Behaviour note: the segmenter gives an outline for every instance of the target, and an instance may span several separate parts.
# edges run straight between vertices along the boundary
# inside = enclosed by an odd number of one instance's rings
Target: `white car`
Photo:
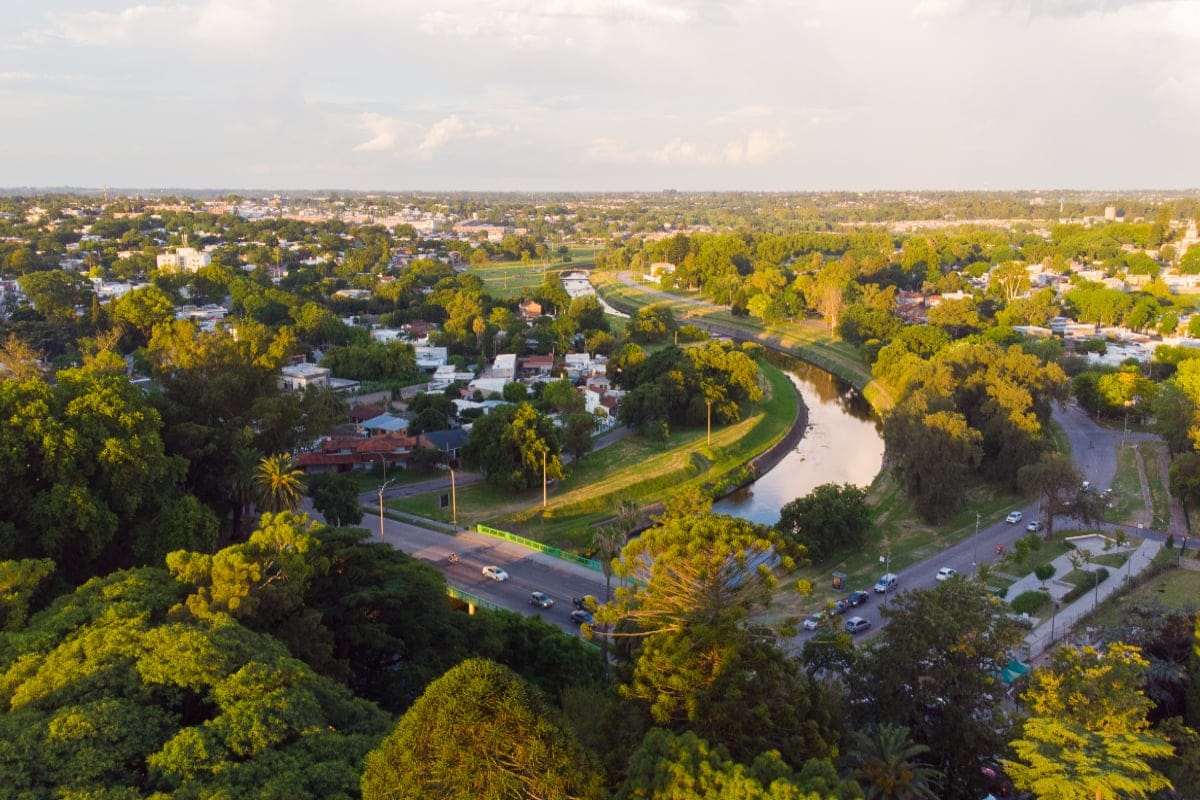
[[[892,573],[885,573],[877,582],[874,587],[874,592],[883,594],[891,591],[896,588],[898,581],[898,576]]]
[[[945,567],[940,569],[939,570],[936,575],[936,581],[944,581],[954,577],[957,575],[957,571],[952,568]]]
[[[500,583],[509,579],[509,574],[503,569],[494,565],[489,565],[482,568],[482,575]]]
[[[817,612],[808,616],[802,623],[804,629],[812,631],[818,628],[825,616],[825,614],[821,612]]]
[[[1023,518],[1023,513],[1020,511],[1013,511],[1008,514],[1006,518],[1006,523],[1012,524],[1019,523]]]

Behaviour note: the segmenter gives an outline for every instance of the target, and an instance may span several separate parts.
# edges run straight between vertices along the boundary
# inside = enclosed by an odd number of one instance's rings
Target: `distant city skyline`
[[[555,0],[441,0],[432,4],[400,0],[146,0],[43,0],[37,4],[9,2],[0,13],[0,185],[388,191],[550,191],[975,189],[1182,189],[1200,187],[1200,3],[1193,0]]]

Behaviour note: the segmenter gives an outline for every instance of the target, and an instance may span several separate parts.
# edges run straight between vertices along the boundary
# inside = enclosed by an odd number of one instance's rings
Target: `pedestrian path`
[[[1122,568],[1110,569],[1110,577],[1101,583],[1095,591],[1088,592],[1066,607],[1060,607],[1061,600],[1072,588],[1070,584],[1051,579],[1045,583],[1055,603],[1056,608],[1049,620],[1042,620],[1026,637],[1024,661],[1037,660],[1057,642],[1065,638],[1076,623],[1109,597],[1124,589],[1127,583],[1148,567],[1163,545],[1159,540],[1145,539],[1132,553]],[[1014,583],[1009,589],[1005,599],[1010,600],[1027,591],[1037,591],[1043,583],[1033,575],[1029,575]],[[1068,555],[1064,554],[1050,562],[1056,567],[1055,576],[1062,576],[1075,569]],[[1122,552],[1119,548],[1107,552]]]

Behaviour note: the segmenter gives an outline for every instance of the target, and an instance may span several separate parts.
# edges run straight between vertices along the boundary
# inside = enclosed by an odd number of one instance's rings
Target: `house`
[[[318,450],[300,454],[296,459],[297,466],[307,473],[332,472],[346,472],[356,469],[369,469],[382,463],[388,468],[407,468],[409,455],[421,444],[421,438],[398,433],[393,433],[369,438],[356,437],[332,437],[323,441]]]
[[[330,370],[308,362],[285,365],[281,370],[279,385],[283,390],[292,392],[303,393],[308,387],[330,387]]]
[[[444,347],[422,346],[414,347],[417,367],[422,370],[428,372],[434,372],[448,363],[448,348]]]
[[[407,431],[409,423],[407,418],[392,415],[387,412],[360,422],[359,427],[371,437],[389,435]]]
[[[515,377],[517,368],[517,356],[514,354],[498,354],[494,360],[492,368],[492,373],[491,377],[499,379],[511,379]]]
[[[669,274],[673,274],[676,268],[675,265],[669,262],[656,262],[651,264],[648,271],[643,277],[647,282],[661,283],[663,276]]]
[[[526,322],[530,322],[543,315],[543,308],[541,304],[533,300],[523,300],[519,305],[519,313]]]
[[[523,376],[539,378],[548,378],[553,370],[555,358],[553,354],[547,355],[534,355],[521,359],[520,364],[521,373]]]
[[[444,455],[444,460],[452,466],[458,465],[461,451],[469,439],[469,430],[462,428],[456,428],[448,430],[428,431],[422,434],[423,444],[441,451]]]

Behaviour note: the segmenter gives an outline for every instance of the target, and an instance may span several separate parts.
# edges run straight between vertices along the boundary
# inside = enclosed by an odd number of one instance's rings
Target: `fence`
[[[596,571],[601,571],[601,566],[598,561],[584,557],[532,540],[527,539],[505,531],[488,527],[483,525],[476,525],[476,532],[519,544],[557,558],[577,564]]]
[[[449,597],[471,604],[477,607],[483,608],[494,611],[499,611],[506,610],[502,606],[486,600],[470,593],[460,590],[451,586],[447,586],[446,592]]]

